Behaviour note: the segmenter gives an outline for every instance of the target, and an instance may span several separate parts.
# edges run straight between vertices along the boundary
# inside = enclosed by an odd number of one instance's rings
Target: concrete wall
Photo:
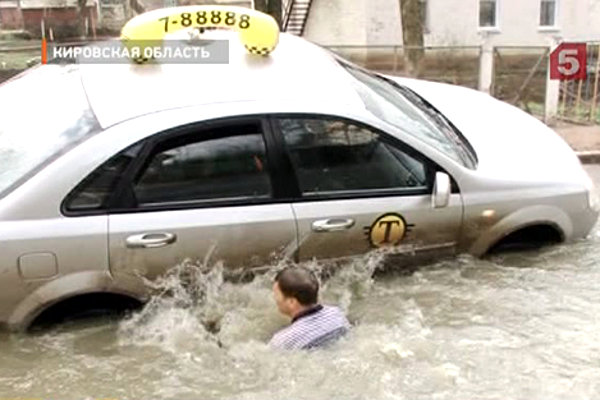
[[[479,0],[427,0],[427,32],[424,37],[426,45],[437,46],[465,45],[470,46],[477,46],[481,44],[483,35],[489,35],[493,44],[500,46],[547,46],[552,36],[559,36],[566,40],[600,41],[600,0],[559,0],[558,7],[557,29],[539,28],[540,0],[499,0],[498,30],[483,30],[478,27],[479,9]],[[402,44],[402,39],[399,0],[313,0],[313,4],[304,35],[308,39],[324,45],[379,45]]]

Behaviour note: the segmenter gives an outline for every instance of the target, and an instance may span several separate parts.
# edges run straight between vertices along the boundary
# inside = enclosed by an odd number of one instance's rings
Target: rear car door
[[[460,234],[462,215],[462,199],[455,187],[446,207],[436,208],[432,205],[432,193],[435,174],[441,169],[421,154],[393,137],[361,123],[336,117],[301,115],[273,116],[272,124],[279,133],[283,152],[287,154],[299,188],[293,207],[298,226],[298,259],[305,260],[314,257],[342,257],[360,254],[376,248],[395,246],[397,252],[410,254],[413,259],[453,253]]]
[[[187,259],[193,262],[202,262],[209,255],[211,264],[222,261],[229,268],[261,266],[296,244],[296,229],[291,205],[276,203],[276,190],[272,184],[272,163],[267,144],[269,138],[264,121],[259,118],[225,120],[177,128],[157,135],[127,150],[116,158],[134,152],[134,160],[121,173],[123,178],[114,189],[116,193],[109,208],[109,261],[112,275],[141,275],[152,279]]]

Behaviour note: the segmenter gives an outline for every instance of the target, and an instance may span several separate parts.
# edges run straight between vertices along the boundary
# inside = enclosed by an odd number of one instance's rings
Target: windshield
[[[77,66],[61,66],[55,65],[36,68],[12,80],[0,85],[0,199],[50,161],[100,130],[98,123],[89,107],[81,82]]]
[[[405,132],[431,145],[462,165],[473,170],[476,166],[477,160],[473,150],[469,144],[447,119],[432,106],[411,90],[400,85],[389,79],[372,73],[342,61],[338,60],[341,65],[359,82],[356,88],[367,109],[377,117],[390,124],[400,128]]]

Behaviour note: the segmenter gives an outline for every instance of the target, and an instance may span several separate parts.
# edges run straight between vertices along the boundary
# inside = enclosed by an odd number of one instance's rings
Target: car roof
[[[160,64],[156,63],[142,64],[81,64],[80,69],[84,88],[93,111],[104,128],[135,117],[164,110],[217,103],[232,103],[232,114],[243,114],[243,103],[260,101],[275,104],[286,102],[318,104],[321,111],[329,104],[364,113],[364,106],[352,84],[352,79],[328,51],[299,37],[281,33],[278,47],[268,56],[264,57],[249,54],[244,48],[235,32],[219,31],[212,34],[229,41],[229,64]]]

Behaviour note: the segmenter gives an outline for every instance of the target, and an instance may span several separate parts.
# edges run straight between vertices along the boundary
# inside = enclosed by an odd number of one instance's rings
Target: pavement
[[[581,161],[586,164],[593,163],[600,163],[600,125],[578,125],[561,122],[552,127],[575,151],[578,155]]]

